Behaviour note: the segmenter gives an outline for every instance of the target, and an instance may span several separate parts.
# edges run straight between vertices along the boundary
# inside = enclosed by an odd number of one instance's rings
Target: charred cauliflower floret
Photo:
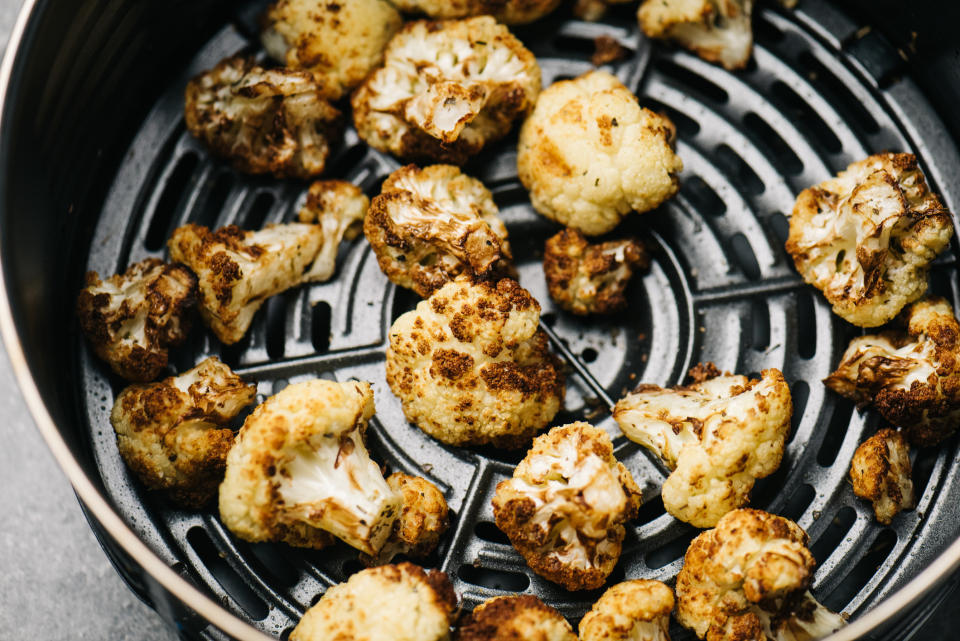
[[[605,432],[586,423],[578,422],[554,428],[534,440],[533,446],[516,468],[513,477],[498,484],[493,501],[495,522],[536,573],[571,590],[594,589],[600,587],[612,571],[619,558],[625,533],[624,522],[636,517],[641,501],[641,493],[629,471],[615,459],[611,440]]]
[[[438,19],[464,18],[485,15],[493,15],[499,22],[510,25],[532,22],[550,13],[560,4],[560,0],[394,0],[394,5],[404,12],[424,14],[431,18]]]
[[[908,444],[902,433],[892,429],[886,428],[879,431],[859,446],[852,459],[850,473],[854,494],[872,502],[876,518],[881,523],[889,525],[895,515],[901,511],[915,507],[915,501]]]
[[[441,536],[449,525],[447,504],[443,493],[432,483],[426,479],[397,472],[387,477],[387,485],[401,497],[402,504],[399,515],[393,526],[393,530],[376,558],[365,556],[361,559],[369,565],[389,563],[396,555],[403,554],[416,558],[426,558],[437,548]]]
[[[823,291],[834,312],[849,322],[862,327],[877,327],[895,317],[904,306],[922,297],[926,291],[929,263],[948,246],[953,233],[951,217],[936,195],[930,192],[914,155],[886,153],[874,155],[850,165],[836,177],[800,192],[793,210],[786,247],[803,279]]]
[[[539,328],[539,304],[515,281],[506,278],[498,282],[475,281],[463,274],[395,321],[389,332],[390,345],[386,355],[386,379],[393,393],[400,398],[406,418],[428,434],[450,445],[472,445],[491,444],[499,447],[518,448],[527,446],[533,436],[550,422],[562,405],[565,389],[560,361],[549,352],[547,336]]]
[[[890,423],[902,427],[908,440],[919,446],[933,446],[951,436],[960,424],[960,327],[948,302],[942,298],[930,297],[909,305],[898,319],[900,328],[885,331],[878,335],[865,335],[852,340],[836,371],[823,381],[833,391],[856,402],[860,408],[873,405]]]
[[[579,641],[670,641],[668,630],[674,603],[673,591],[662,582],[650,580],[631,580],[614,585],[605,592],[581,621],[579,627]]]
[[[646,269],[649,265],[649,259],[643,245],[633,239],[617,240],[591,245],[581,233],[573,229],[565,229],[546,241],[543,266],[550,296],[561,307],[578,315],[595,314],[608,314],[623,310],[627,306],[626,289],[635,269]]]
[[[342,180],[315,181],[309,188],[305,205],[298,213],[298,222],[318,224],[323,232],[323,244],[316,258],[301,280],[308,282],[324,282],[331,278],[335,270],[338,251],[342,240],[353,240],[360,233],[369,204],[369,200],[359,187]]]
[[[290,69],[310,70],[327,88],[331,97],[337,98],[360,83],[375,68],[381,64],[385,46],[402,25],[402,18],[390,2],[383,0],[353,0],[333,2],[321,2],[317,0],[278,0],[269,7],[263,17],[262,43],[270,56]]]
[[[116,433],[119,452],[126,463],[149,489],[165,491],[174,501],[187,508],[201,508],[212,499],[223,476],[226,457],[234,438],[233,431],[224,425],[255,399],[256,385],[248,385],[215,357],[210,357],[184,373],[152,384],[129,386],[120,393],[114,404],[110,419]]]
[[[86,287],[79,293],[76,309],[81,328],[97,356],[108,363],[114,372],[131,382],[147,382],[156,378],[167,365],[169,348],[179,345],[185,340],[190,327],[190,311],[197,298],[197,278],[185,266],[178,264],[168,265],[157,259],[149,258],[132,265],[122,274],[114,275],[103,281],[93,270],[86,275]]]
[[[712,641],[812,641],[826,636],[846,625],[843,618],[820,605],[808,591],[813,575],[815,560],[807,548],[808,536],[801,528],[788,519],[752,509],[739,509],[725,515],[714,529],[702,533],[691,542],[676,582],[677,621],[696,632],[699,638]]]
[[[464,271],[482,277],[509,276],[512,271],[512,261],[506,228],[500,219],[492,195],[480,181],[461,173],[457,167],[449,165],[432,165],[422,169],[410,164],[394,172],[383,184],[381,192],[372,202],[369,215],[364,221],[364,233],[374,250],[380,267],[391,281],[425,298]]]
[[[428,572],[410,562],[361,570],[345,582],[329,588],[318,602],[306,612],[290,636],[290,641],[443,641],[447,641],[457,603],[456,595],[446,574],[435,570]]]
[[[753,39],[751,24],[753,0],[645,0],[638,11],[638,17],[641,28],[648,38],[669,39],[692,51],[705,60],[720,64],[728,70],[743,69],[747,64],[751,55]]]
[[[514,119],[527,113],[535,101],[540,88],[540,70],[535,58],[507,29],[488,16],[467,19],[435,22],[419,21],[407,24],[391,41],[385,54],[385,65],[371,74],[352,96],[354,122],[359,135],[375,149],[391,153],[407,161],[434,161],[462,164],[489,143],[502,137],[509,131]]]
[[[590,21],[597,21],[604,17],[610,5],[627,3],[632,0],[576,0],[573,10],[575,16],[583,20]]]
[[[311,178],[318,175],[324,170],[329,151],[329,141],[334,133],[341,113],[328,102],[329,91],[319,84],[310,73],[283,69],[263,69],[251,58],[234,57],[223,61],[211,70],[199,75],[188,83],[185,96],[185,121],[191,134],[205,143],[213,153],[230,160],[238,171],[254,174],[271,174],[277,177]]]
[[[677,175],[684,167],[672,149],[673,125],[668,119],[639,106],[636,96],[613,75],[603,71],[593,71],[575,79],[556,82],[541,94],[532,113],[521,129],[517,158],[519,179],[529,191],[533,207],[546,217],[590,235],[598,235],[611,231],[629,211],[646,212],[676,193],[678,185]]]
[[[329,532],[367,555],[376,555],[387,539],[401,507],[401,498],[385,481],[377,464],[370,459],[363,438],[367,423],[374,413],[373,393],[368,383],[354,381],[341,383],[318,379],[290,385],[258,406],[244,423],[228,456],[225,478],[220,488],[219,506],[221,519],[234,534],[248,541],[282,541],[295,546],[320,548],[330,543]]]
[[[571,626],[561,614],[535,596],[526,594],[522,595],[495,597],[478,606],[460,623],[452,641],[578,641]]]
[[[756,479],[771,475],[780,466],[792,414],[792,402],[789,388],[780,371],[775,369],[763,370],[760,379],[749,380],[744,376],[721,375],[711,363],[692,372],[698,380],[690,385],[664,389],[654,385],[642,385],[617,403],[613,416],[626,436],[654,453],[672,472],[661,489],[665,508],[674,517],[698,527],[713,527],[723,515],[746,504]]]

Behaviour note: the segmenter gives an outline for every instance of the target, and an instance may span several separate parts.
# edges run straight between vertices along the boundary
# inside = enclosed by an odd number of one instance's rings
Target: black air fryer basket
[[[849,2],[802,0],[794,11],[761,1],[753,17],[756,46],[748,69],[733,74],[677,48],[649,42],[638,33],[634,4],[615,7],[602,23],[575,22],[566,8],[532,26],[513,29],[541,61],[545,84],[589,71],[594,38],[607,34],[631,50],[630,58],[609,67],[652,109],[667,113],[678,127],[678,152],[685,165],[679,194],[652,213],[630,217],[620,230],[641,236],[653,253],[653,266],[631,286],[629,312],[587,324],[553,308],[539,267],[544,240],[557,228],[534,213],[515,173],[516,134],[471,161],[465,170],[491,188],[509,229],[522,283],[540,302],[555,348],[571,364],[566,409],[553,423],[584,419],[619,434],[605,406],[640,381],[674,385],[699,360],[742,374],[780,367],[791,386],[796,410],[791,438],[781,470],[756,485],[752,505],[794,519],[809,532],[818,567],[813,592],[827,607],[850,614],[853,624],[834,638],[906,639],[950,593],[960,558],[957,438],[936,449],[918,450],[914,466],[919,505],[883,527],[854,495],[846,478],[853,450],[879,423],[875,413],[861,414],[822,385],[856,330],[833,314],[819,293],[802,283],[783,247],[795,194],[874,151],[916,152],[932,188],[952,212],[960,212],[960,46],[958,10],[950,3]],[[258,49],[255,25],[262,3],[111,0],[27,2],[4,60],[0,202],[4,339],[36,422],[77,490],[104,548],[131,587],[190,639],[286,637],[303,612],[329,587],[361,567],[345,545],[318,552],[240,541],[229,534],[213,512],[180,511],[142,488],[121,463],[107,415],[121,385],[85,348],[71,309],[86,269],[112,274],[145,257],[162,255],[171,229],[188,221],[214,226],[235,223],[247,228],[292,218],[304,198],[306,183],[243,176],[210,155],[184,130],[182,96],[187,79],[237,51]],[[173,356],[177,372],[213,353],[258,385],[260,400],[290,383],[313,377],[370,380],[378,407],[370,431],[373,454],[392,469],[427,476],[444,490],[455,517],[431,565],[448,572],[467,609],[496,594],[533,592],[575,622],[601,593],[569,593],[531,573],[493,523],[490,501],[496,482],[510,475],[521,454],[443,446],[407,423],[384,380],[386,328],[417,299],[387,282],[362,238],[342,250],[333,281],[291,291],[267,302],[244,341],[226,349],[201,328]],[[638,446],[618,435],[615,452],[644,487],[644,507],[630,527],[612,583],[626,578],[674,579],[695,529],[667,516],[657,493],[665,474]],[[365,146],[351,128],[329,162],[329,176],[349,179],[373,195],[398,162]],[[956,241],[931,270],[931,289],[960,308]],[[673,639],[694,638],[675,625]]]

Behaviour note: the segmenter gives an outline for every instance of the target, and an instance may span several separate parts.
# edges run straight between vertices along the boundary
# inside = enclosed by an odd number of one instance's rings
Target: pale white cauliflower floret
[[[850,473],[854,493],[859,497],[872,501],[876,518],[881,523],[889,525],[895,515],[901,511],[915,507],[915,499],[909,455],[909,445],[901,432],[888,428],[880,430],[859,446],[852,459]]]
[[[315,181],[309,188],[305,205],[298,213],[298,222],[318,224],[323,233],[323,244],[312,264],[302,278],[303,282],[325,282],[331,278],[335,270],[338,251],[342,240],[353,240],[360,233],[369,204],[369,200],[359,187],[342,180]]]
[[[532,594],[517,595],[495,597],[487,600],[478,606],[460,622],[452,641],[578,641],[570,625],[559,612],[544,603]]]
[[[743,69],[749,60],[752,48],[753,38],[751,23],[753,0],[645,0],[638,11],[638,19],[642,30],[649,38],[671,39],[708,61],[720,64],[730,70]]]
[[[488,16],[437,22],[419,21],[407,24],[393,39],[386,50],[384,66],[371,74],[352,96],[355,126],[361,138],[373,147],[409,161],[429,160],[462,164],[487,144],[504,136],[509,130],[514,119],[527,113],[535,101],[540,88],[540,70],[535,58],[507,29]]]
[[[534,440],[532,447],[516,468],[512,478],[499,483],[492,503],[497,526],[508,535],[513,545],[536,573],[572,591],[599,588],[613,570],[619,558],[625,533],[624,523],[636,517],[641,501],[641,493],[629,471],[614,458],[611,439],[605,432],[586,423],[578,422],[554,428]]]
[[[794,206],[786,248],[804,280],[821,290],[837,314],[849,322],[862,327],[876,327],[892,319],[906,305],[923,296],[926,291],[929,263],[948,246],[953,233],[951,217],[936,195],[930,192],[914,155],[886,153],[874,155],[854,163],[835,177],[800,193]]]
[[[617,584],[606,590],[581,621],[579,627],[579,641],[670,641],[669,632],[670,614],[673,610],[675,601],[673,591],[662,582],[651,580],[632,580]]]
[[[464,18],[473,16],[492,15],[500,22],[508,25],[529,23],[552,12],[559,4],[561,0],[394,0],[394,4],[403,12],[420,13],[436,19]]]
[[[613,416],[627,437],[642,445],[659,457],[672,472],[661,489],[664,506],[672,516],[698,527],[712,527],[726,513],[747,503],[756,479],[770,475],[779,467],[790,428],[792,405],[790,390],[780,371],[775,369],[763,370],[760,379],[749,380],[744,376],[721,375],[711,363],[694,369],[695,384],[665,389],[652,385],[642,385],[617,403]]]
[[[376,558],[363,555],[362,560],[369,565],[389,563],[396,555],[404,554],[419,559],[425,558],[432,554],[439,544],[441,536],[449,526],[448,507],[443,493],[432,483],[424,478],[397,472],[386,478],[387,483],[401,498],[401,510],[390,535]]]
[[[219,503],[221,520],[234,534],[248,541],[281,541],[297,546],[320,548],[330,543],[330,533],[366,554],[376,555],[387,540],[401,507],[401,498],[385,481],[377,464],[370,459],[363,438],[369,420],[375,412],[372,389],[368,383],[355,381],[340,383],[319,379],[292,384],[263,402],[245,421],[227,458],[226,474],[220,489]]]
[[[672,149],[673,125],[668,119],[639,106],[636,96],[613,75],[603,71],[593,71],[572,80],[563,80],[552,85],[541,94],[532,113],[521,129],[517,158],[519,178],[529,191],[533,206],[542,215],[589,235],[598,235],[611,231],[629,211],[643,212],[653,209],[675,193],[678,187],[677,175],[684,167]]]

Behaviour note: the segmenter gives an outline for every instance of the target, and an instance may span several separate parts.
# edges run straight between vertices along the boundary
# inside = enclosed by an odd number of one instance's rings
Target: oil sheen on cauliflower
[[[710,62],[718,63],[729,70],[743,69],[751,56],[753,37],[751,23],[753,0],[644,0],[638,12],[638,18],[641,28],[647,37],[672,40]]]
[[[674,517],[698,527],[712,527],[726,513],[746,504],[756,479],[770,475],[779,467],[790,428],[792,405],[790,390],[780,371],[775,369],[763,370],[760,379],[749,380],[744,376],[721,375],[711,363],[694,370],[692,374],[700,372],[699,380],[690,385],[664,389],[654,385],[642,385],[617,403],[613,416],[627,437],[650,450],[672,471],[662,488],[664,507]]]
[[[197,298],[197,279],[191,271],[181,264],[168,265],[157,259],[149,258],[132,265],[123,273],[102,280],[96,272],[87,272],[85,287],[78,296],[76,311],[82,329],[96,355],[108,363],[113,371],[125,379],[136,382],[147,382],[156,378],[167,365],[169,348],[179,345],[185,340],[190,327],[190,312]]]
[[[248,385],[215,357],[210,357],[184,373],[155,383],[129,386],[119,394],[113,406],[110,419],[116,433],[119,452],[126,463],[147,488],[165,491],[176,503],[189,508],[201,508],[212,500],[223,477],[226,457],[234,438],[233,431],[225,425],[256,398],[256,386]]]
[[[890,422],[902,428],[909,441],[918,446],[934,446],[951,436],[960,424],[960,326],[949,303],[942,298],[930,297],[909,305],[898,319],[897,328],[885,331],[878,335],[865,335],[852,340],[837,369],[823,381],[833,391],[856,402],[862,408],[871,404]]]
[[[854,493],[859,497],[872,501],[876,518],[881,523],[889,525],[896,514],[903,510],[911,509],[916,506],[912,478],[912,473],[909,455],[909,445],[901,432],[888,428],[880,430],[858,447],[852,459],[850,473]]]
[[[928,264],[948,246],[953,233],[951,216],[936,195],[930,192],[914,155],[886,153],[874,155],[852,164],[834,178],[800,192],[794,207],[786,248],[804,280],[823,291],[834,312],[849,322],[862,327],[876,327],[892,319],[906,305],[922,297],[927,289]]]
[[[391,153],[407,161],[434,161],[462,164],[487,144],[504,136],[510,130],[513,120],[530,112],[540,88],[540,69],[533,54],[502,25],[488,15],[469,19],[433,22],[423,21],[408,23],[393,39],[386,50],[384,66],[371,74],[352,96],[354,123],[361,138],[376,149]]]
[[[594,314],[610,314],[625,309],[627,305],[626,290],[635,269],[646,269],[650,262],[643,245],[633,239],[617,240],[591,245],[582,234],[573,229],[565,229],[546,241],[543,267],[551,298],[562,308],[579,315]]]
[[[676,582],[677,620],[702,638],[712,641],[812,641],[826,636],[846,625],[843,618],[820,605],[808,591],[813,575],[815,560],[807,547],[809,540],[806,532],[790,520],[758,510],[738,509],[725,515],[714,529],[703,532],[691,542]]]
[[[678,186],[677,176],[684,166],[672,149],[673,125],[668,119],[639,106],[636,96],[613,75],[604,71],[593,71],[574,79],[556,82],[541,94],[532,113],[521,129],[517,158],[519,179],[529,191],[533,207],[544,216],[589,235],[598,235],[611,231],[629,211],[645,212],[654,208],[676,193]]]
[[[290,636],[290,641],[449,641],[449,631],[457,605],[457,597],[447,575],[434,569],[428,572],[410,562],[361,570],[345,582],[329,588],[318,602],[306,612]]]
[[[570,590],[594,589],[600,587],[613,570],[619,558],[625,533],[624,522],[636,517],[641,501],[641,493],[629,471],[615,459],[611,440],[604,431],[582,422],[578,422],[554,428],[534,440],[532,447],[516,468],[513,477],[498,484],[493,501],[495,522],[536,573]]]
[[[262,42],[269,55],[289,68],[311,71],[326,88],[331,98],[338,98],[361,82],[375,68],[381,64],[385,46],[402,25],[402,17],[388,0],[339,0],[335,2],[319,2],[315,0],[279,0],[269,6],[263,18]]]
[[[478,606],[461,621],[452,641],[578,641],[571,626],[561,614],[534,595],[524,594],[491,598]]]
[[[668,630],[675,599],[672,590],[662,582],[650,580],[631,580],[614,585],[605,592],[581,621],[579,627],[579,641],[670,641]]]
[[[199,75],[188,83],[185,96],[185,121],[191,134],[205,143],[213,153],[230,160],[238,171],[254,174],[271,174],[277,177],[310,178],[323,172],[330,149],[329,141],[336,132],[340,113],[328,100],[330,92],[309,73],[284,69],[263,69],[251,58],[234,57],[223,61],[212,69]]]
[[[512,259],[505,226],[500,219],[492,195],[480,181],[461,173],[457,167],[449,165],[433,165],[420,169],[413,164],[394,171],[383,184],[381,192],[372,202],[370,212],[364,223],[364,232],[374,251],[381,269],[391,281],[426,297],[463,272],[493,278],[512,275]]]
[[[305,282],[325,282],[333,276],[341,240],[352,240],[360,234],[369,204],[369,200],[359,187],[342,180],[315,181],[309,188],[305,205],[298,213],[299,222],[319,225],[323,233],[323,244],[311,266],[301,279]]]
[[[400,398],[406,419],[436,439],[452,445],[491,445],[507,448],[526,447],[534,435],[548,425],[562,405],[565,389],[561,363],[549,352],[547,336],[539,328],[539,304],[515,281],[506,278],[498,282],[474,281],[463,274],[395,321],[389,332],[390,345],[386,357],[386,379],[393,393]]]
[[[227,467],[219,501],[221,519],[234,534],[248,541],[282,541],[295,546],[319,548],[330,544],[330,533],[367,555],[375,556],[383,546],[401,509],[401,498],[385,481],[378,466],[369,456],[363,438],[367,423],[375,411],[372,391],[368,383],[352,381],[341,383],[317,379],[290,385],[258,406],[245,421],[227,458]]]
[[[432,554],[439,544],[440,538],[449,526],[448,507],[443,493],[432,483],[424,478],[398,472],[390,475],[386,480],[391,489],[401,497],[402,503],[400,513],[393,525],[392,531],[377,557],[362,556],[361,560],[368,565],[376,565],[388,563],[397,555],[403,554],[421,560]]]

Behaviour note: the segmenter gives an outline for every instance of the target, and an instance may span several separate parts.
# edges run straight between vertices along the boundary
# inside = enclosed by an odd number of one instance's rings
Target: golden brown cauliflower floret
[[[197,298],[197,278],[183,264],[168,265],[157,259],[149,258],[132,265],[122,274],[116,274],[103,281],[93,270],[86,275],[86,286],[78,296],[76,311],[82,329],[96,355],[108,363],[114,372],[131,382],[147,382],[156,378],[167,365],[169,348],[179,345],[185,340],[190,327],[190,311]]]
[[[500,219],[492,195],[480,181],[461,173],[457,167],[449,165],[433,165],[420,169],[413,164],[394,171],[383,184],[380,195],[374,198],[364,225],[364,233],[374,250],[381,269],[391,281],[426,297],[463,272],[490,278],[509,276],[513,270],[506,228]]]
[[[352,96],[354,123],[361,138],[376,149],[391,153],[406,161],[434,161],[462,164],[487,144],[504,136],[510,129],[514,119],[527,113],[533,105],[540,88],[540,69],[533,54],[502,25],[489,16],[468,19],[433,22],[419,21],[407,24],[391,41],[385,54],[385,65],[371,74]]]
[[[306,282],[325,282],[333,276],[341,240],[353,240],[360,233],[369,204],[369,200],[359,187],[342,180],[315,181],[309,188],[305,205],[298,213],[299,222],[319,225],[323,233],[323,244],[311,266],[301,279]]]
[[[474,609],[460,624],[454,635],[454,641],[578,641],[572,628],[561,614],[535,596],[521,595],[496,597],[489,599]]]
[[[226,474],[220,489],[219,505],[221,519],[234,534],[248,541],[282,541],[295,546],[319,548],[331,543],[331,533],[367,555],[376,555],[387,539],[401,507],[401,498],[385,481],[377,464],[370,459],[363,438],[367,423],[375,411],[370,383],[353,381],[341,383],[317,379],[290,385],[258,406],[245,421],[227,458]]]
[[[676,193],[678,186],[677,175],[684,167],[672,148],[673,126],[668,119],[639,106],[636,96],[613,75],[604,71],[593,71],[575,79],[556,82],[541,94],[532,113],[521,129],[517,158],[519,179],[529,191],[533,207],[546,217],[590,235],[598,235],[611,231],[629,211],[645,212],[654,208]]]
[[[721,375],[711,363],[690,372],[700,374],[698,381],[690,385],[664,389],[654,385],[642,385],[618,402],[613,415],[626,436],[650,450],[672,471],[662,488],[663,505],[672,516],[698,527],[712,527],[726,513],[746,504],[756,479],[770,475],[779,467],[790,428],[792,405],[790,390],[780,371],[775,369],[762,370],[760,379],[749,380],[744,376]]]
[[[673,40],[709,62],[718,63],[729,70],[743,69],[747,64],[751,55],[753,39],[751,24],[753,0],[645,0],[638,12],[639,25],[647,37]]]
[[[930,192],[914,155],[886,153],[874,155],[850,165],[836,177],[801,192],[794,206],[786,248],[804,280],[821,290],[837,314],[849,322],[862,327],[877,327],[895,317],[904,306],[922,297],[926,291],[929,263],[948,246],[953,233],[951,217],[936,195]]]
[[[889,525],[895,515],[901,511],[915,507],[915,500],[909,451],[909,447],[902,433],[892,429],[886,428],[880,430],[858,447],[852,459],[850,473],[854,493],[859,497],[872,501],[876,518],[880,523]]]
[[[361,82],[375,68],[381,64],[386,45],[402,24],[402,18],[390,2],[383,0],[353,0],[333,2],[321,2],[317,0],[279,0],[269,6],[263,17],[262,43],[270,56],[290,69],[301,69],[313,72],[318,81],[324,84],[332,98],[338,98]]]
[[[714,529],[703,532],[690,543],[676,585],[677,607],[676,617],[680,623],[708,641],[808,641],[826,636],[847,624],[843,618],[820,605],[808,591],[813,575],[815,560],[807,548],[808,536],[801,528],[788,519],[752,509],[739,509],[725,515]]]
[[[641,493],[629,471],[615,459],[611,440],[604,431],[582,422],[578,422],[554,428],[534,440],[532,448],[515,469],[513,477],[498,484],[493,501],[495,522],[536,573],[572,591],[599,588],[613,570],[619,558],[625,533],[624,522],[636,517],[641,501]]]
[[[547,425],[562,406],[565,390],[561,363],[549,352],[547,336],[539,328],[539,304],[515,281],[506,278],[498,282],[474,281],[462,275],[398,318],[390,329],[390,344],[386,357],[386,379],[393,393],[400,398],[406,419],[436,439],[452,445],[472,445],[489,444],[506,448],[526,447],[536,433]]]
[[[583,20],[590,21],[597,21],[604,17],[610,5],[627,3],[632,0],[576,0],[573,10],[574,15]]]
[[[213,153],[230,160],[238,171],[254,174],[271,174],[277,177],[311,178],[323,172],[330,149],[329,142],[334,133],[341,113],[328,102],[329,91],[319,84],[310,73],[280,69],[263,69],[251,58],[234,57],[223,61],[211,70],[199,75],[188,83],[185,96],[185,121],[191,134],[205,143]]]
[[[428,557],[439,545],[441,535],[445,532],[449,525],[448,508],[444,495],[435,485],[426,479],[398,472],[390,475],[386,480],[391,489],[401,497],[402,503],[399,516],[393,525],[393,530],[376,558],[364,555],[360,559],[368,565],[373,565],[389,563],[396,555],[403,554],[420,559]]]
[[[591,245],[581,233],[573,229],[565,229],[546,241],[543,267],[551,298],[561,307],[576,314],[608,314],[623,310],[627,305],[626,290],[635,269],[646,269],[649,265],[649,259],[643,245],[634,239],[617,240]]]
[[[345,582],[329,588],[318,602],[306,612],[290,636],[291,641],[447,641],[457,603],[457,597],[446,574],[435,570],[428,572],[410,562],[361,570]]]
[[[668,630],[674,603],[673,591],[662,582],[650,580],[631,580],[614,585],[605,592],[581,621],[579,627],[579,641],[670,641]]]
[[[890,422],[902,428],[909,441],[920,446],[936,445],[952,435],[960,424],[960,326],[949,303],[942,298],[930,297],[909,305],[898,319],[899,328],[885,331],[878,335],[865,335],[852,340],[836,370],[823,381],[833,391],[856,402],[862,408],[871,404]]]
[[[463,18],[485,15],[492,15],[500,22],[508,25],[528,23],[538,19],[553,11],[560,4],[560,0],[394,0],[394,4],[403,12],[426,14],[429,18],[440,19]]]
[[[223,477],[226,457],[234,438],[233,431],[224,425],[255,399],[256,385],[248,385],[215,357],[209,357],[182,374],[147,385],[130,385],[119,394],[112,409],[110,420],[116,433],[119,452],[126,463],[149,489],[165,491],[176,503],[189,508],[201,508],[214,497],[218,486]]]

